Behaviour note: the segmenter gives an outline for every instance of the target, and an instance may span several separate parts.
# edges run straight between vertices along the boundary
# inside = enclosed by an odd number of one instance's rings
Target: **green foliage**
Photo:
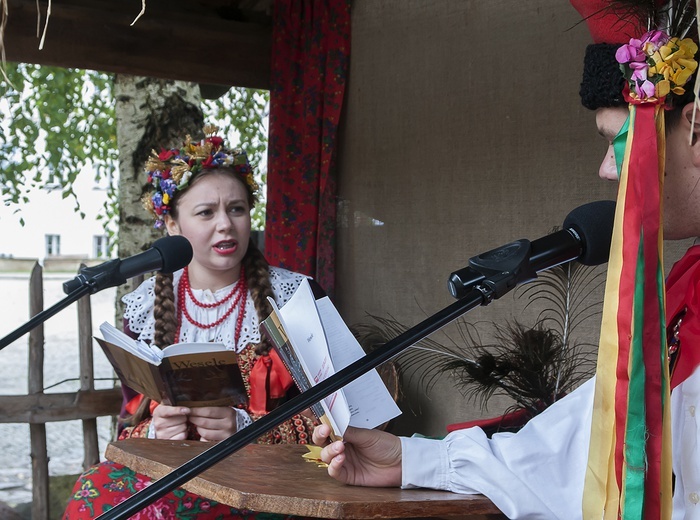
[[[267,177],[266,164],[267,140],[267,130],[265,123],[268,114],[269,98],[269,91],[233,87],[225,95],[213,100],[203,100],[203,110],[206,122],[215,122],[226,134],[226,141],[231,146],[239,146],[246,151],[257,181],[262,188],[259,202],[253,212],[253,229],[263,229],[265,222],[265,209],[266,195],[264,191]]]
[[[24,64],[7,63],[5,69],[11,83],[0,82],[0,116],[4,119],[0,136],[0,181],[2,185],[2,202],[6,205],[28,204],[30,191],[40,188],[61,190],[63,198],[73,197],[77,214],[84,218],[73,183],[82,170],[90,168],[95,176],[95,182],[104,185],[109,181],[108,200],[103,213],[97,217],[104,222],[111,239],[116,232],[118,214],[116,182],[108,173],[117,171],[118,153],[112,75],[94,71]],[[207,121],[216,124],[224,131],[228,131],[227,142],[244,147],[256,172],[258,183],[263,187],[266,179],[265,158],[267,143],[267,130],[264,123],[269,99],[269,92],[242,88],[233,88],[215,101],[203,101],[202,108]],[[264,228],[264,195],[253,213],[253,228]]]
[[[3,204],[27,203],[29,191],[38,188],[61,189],[64,198],[74,197],[77,211],[81,210],[73,188],[74,181],[84,167],[93,165],[97,182],[101,182],[107,171],[113,170],[118,158],[112,89],[112,77],[95,71],[12,63],[6,65],[6,72],[11,84],[3,82],[0,86],[2,100],[1,111],[4,121],[0,146],[0,177],[3,187]]]

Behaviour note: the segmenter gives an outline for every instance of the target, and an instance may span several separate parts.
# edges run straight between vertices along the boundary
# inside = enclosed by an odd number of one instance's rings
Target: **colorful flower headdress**
[[[144,207],[156,218],[155,227],[161,229],[164,225],[164,216],[170,212],[172,200],[176,192],[186,189],[195,175],[204,169],[212,169],[229,166],[241,178],[252,197],[256,199],[256,194],[259,188],[254,178],[246,153],[240,148],[229,150],[225,148],[223,138],[216,135],[218,128],[213,125],[205,125],[203,130],[205,138],[199,142],[192,142],[191,137],[187,136],[182,148],[164,149],[159,153],[153,150],[145,165],[145,170],[148,175],[147,183],[153,188],[142,200]]]
[[[697,68],[694,58],[697,47],[697,28],[695,0],[571,0],[572,5],[578,10],[587,24],[594,43],[587,46],[580,93],[583,105],[592,110],[605,107],[626,106],[630,103],[663,101],[667,108],[682,104],[690,100],[690,93],[685,85]]]
[[[657,30],[649,31],[639,39],[635,38],[630,39],[629,43],[620,46],[616,52],[616,59],[620,65],[626,81],[626,88],[625,95],[630,97],[629,102],[653,102],[661,100],[671,93],[679,96],[685,93],[684,85],[688,82],[697,69],[698,62],[693,58],[698,51],[698,45],[690,38],[669,37],[665,32]]]

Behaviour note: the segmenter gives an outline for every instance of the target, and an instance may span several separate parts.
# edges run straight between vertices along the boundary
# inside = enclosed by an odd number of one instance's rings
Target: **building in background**
[[[63,198],[60,186],[47,185],[33,190],[28,195],[29,203],[18,205],[0,205],[0,271],[25,271],[37,261],[47,270],[75,272],[81,263],[92,264],[109,259],[109,240],[105,220],[97,217],[105,214],[105,208],[108,203],[108,187],[113,181],[108,174],[98,183],[91,171],[84,171],[75,179],[74,190],[81,205],[78,210],[74,197]]]

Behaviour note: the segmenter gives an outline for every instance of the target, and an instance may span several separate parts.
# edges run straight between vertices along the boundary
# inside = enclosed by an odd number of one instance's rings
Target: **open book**
[[[300,390],[304,391],[364,356],[365,352],[349,329],[328,297],[316,300],[308,281],[304,280],[289,300],[280,308],[270,299],[274,311],[260,326],[288,368]],[[317,407],[312,407],[312,411],[331,426],[336,437],[342,437],[348,425],[364,428],[374,428],[398,416],[401,412],[376,370],[371,370],[320,402],[321,412],[317,411]]]
[[[223,344],[211,343],[180,343],[171,345],[161,350],[143,341],[135,340],[105,321],[99,328],[104,338],[96,338],[122,383],[158,402],[168,405],[178,405],[191,407],[212,406],[235,406],[246,403],[247,396],[238,364],[238,355],[233,351],[227,350]]]

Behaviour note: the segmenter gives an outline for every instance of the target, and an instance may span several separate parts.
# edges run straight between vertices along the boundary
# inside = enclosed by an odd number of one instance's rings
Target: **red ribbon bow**
[[[271,350],[268,355],[258,357],[251,371],[249,382],[250,382],[250,402],[249,409],[253,414],[263,415],[269,412],[268,405],[268,400],[282,398],[293,383],[292,377],[276,351]]]

